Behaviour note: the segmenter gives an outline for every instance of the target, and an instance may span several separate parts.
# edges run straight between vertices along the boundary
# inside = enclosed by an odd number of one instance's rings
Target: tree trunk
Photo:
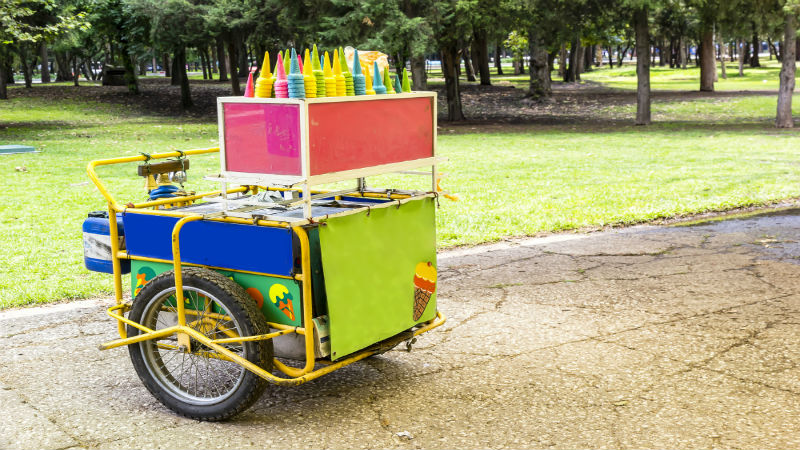
[[[72,79],[71,74],[68,63],[68,59],[65,52],[55,52],[55,58],[57,63],[56,78],[56,82],[63,81],[71,81]]]
[[[756,30],[756,26],[755,22],[751,22],[753,33],[752,37],[753,43],[753,54],[750,60],[750,67],[760,67],[759,57],[759,53],[761,49],[761,45]]]
[[[427,84],[426,59],[424,55],[412,56],[410,62],[412,81],[412,90],[417,91],[423,91],[428,89]]]
[[[185,47],[180,47],[175,49],[174,54],[174,71],[173,75],[176,75],[181,89],[181,107],[185,109],[191,108],[193,104],[191,96],[190,87],[186,66],[186,52]]]
[[[129,93],[137,95],[139,94],[138,80],[136,74],[136,68],[134,64],[133,58],[129,51],[128,44],[123,42],[120,49],[122,55],[121,56],[123,63],[123,67],[125,71],[124,75],[124,79],[128,89]]]
[[[238,77],[240,78],[248,76],[249,72],[249,68],[247,47],[242,39],[236,39],[238,43],[238,48],[237,46],[238,54],[237,52],[238,60]]]
[[[205,51],[200,48],[197,49],[197,50],[201,60],[201,65],[202,69],[203,79],[206,80],[208,79],[208,74],[205,57]]]
[[[650,41],[649,31],[648,12],[647,8],[643,7],[638,9],[634,13],[634,25],[636,40],[637,66],[637,110],[635,122],[636,125],[648,125],[651,123],[650,92]]]
[[[223,39],[219,36],[216,41],[216,59],[218,66],[219,71],[219,75],[218,82],[224,82],[228,81],[228,75],[226,57],[225,47]]]
[[[80,69],[87,81],[92,79],[89,71],[87,65],[88,67],[89,63],[88,65],[85,59],[80,66]]]
[[[743,70],[745,61],[745,46],[743,41],[739,40],[738,43],[738,76],[742,77],[744,74]]]
[[[78,60],[77,55],[72,54],[70,58],[72,68],[73,78],[73,85],[77,87],[78,85],[79,87],[79,81]]]
[[[720,75],[723,79],[727,79],[726,68],[725,62],[727,52],[727,48],[726,44],[720,41],[720,62],[721,70]]]
[[[580,80],[579,64],[581,51],[580,44],[580,37],[576,37],[572,40],[569,56],[569,65],[566,71],[564,81],[567,82],[575,82]]]
[[[769,36],[768,35],[767,40],[769,52],[769,60],[772,60],[774,54],[776,59],[780,62],[781,60],[776,48],[773,42]]]
[[[567,55],[566,44],[562,43],[559,50],[559,64],[558,73],[562,80],[566,80],[567,74]]]
[[[7,60],[9,56],[6,49],[0,47],[0,100],[4,100],[8,99],[7,88]]]
[[[234,39],[230,39],[227,41],[228,53],[228,57],[229,65],[233,70],[230,77],[232,90],[232,95],[237,96],[242,95],[239,80],[238,74],[233,72],[236,70],[238,57],[238,49]]]
[[[548,61],[548,53],[540,36],[538,36],[536,29],[531,29],[528,34],[528,38],[530,57],[530,76],[528,96],[535,99],[542,99],[549,98],[552,93],[550,81],[550,67]]]
[[[491,85],[489,62],[488,53],[487,33],[483,30],[474,32],[473,37],[471,53],[473,58],[473,66],[478,70],[481,85]]]
[[[497,70],[498,75],[503,75],[502,63],[501,58],[501,47],[500,45],[496,45],[495,52],[495,66]]]
[[[24,78],[25,87],[29,89],[32,88],[32,70],[31,63],[29,59],[29,46],[25,43],[20,43],[17,50]]]
[[[795,85],[795,77],[796,67],[795,63],[796,35],[796,23],[792,13],[785,14],[784,35],[784,40],[781,46],[785,48],[780,74],[780,81],[778,97],[776,121],[776,127],[781,128],[789,128],[793,127],[792,111],[792,95]]]
[[[172,70],[170,58],[168,53],[164,53],[162,56],[162,69],[163,67],[165,77],[170,78],[172,77]]]
[[[548,76],[548,80],[552,85],[552,68],[554,67],[554,63],[557,56],[557,51],[553,51],[548,54],[547,63],[548,70],[547,74]]]
[[[613,57],[612,50],[613,52],[613,47],[609,46],[607,49],[609,62],[609,68],[612,68],[613,70],[614,65],[613,61]]]
[[[51,80],[49,68],[49,60],[47,46],[45,42],[42,42],[40,48],[40,57],[42,62],[41,77],[41,83],[49,83]]]
[[[464,48],[462,51],[463,59],[466,73],[467,81],[472,82],[477,81],[475,75],[475,70],[472,64],[472,59],[468,49]]]
[[[713,27],[707,26],[702,32],[701,36],[700,57],[700,91],[714,91],[714,81],[716,74],[716,69],[715,52],[713,38]]]
[[[173,86],[180,86],[182,74],[185,70],[185,62],[182,71],[181,66],[181,62],[177,54],[173,54],[171,69],[171,80],[170,84]]]
[[[689,56],[687,49],[688,45],[687,44],[684,36],[681,36],[680,41],[680,48],[681,68],[686,70]]]
[[[750,63],[751,53],[750,55],[751,50],[750,46],[750,42],[744,42],[743,50],[744,56],[744,64],[747,64],[746,65]]]
[[[459,86],[459,79],[456,70],[456,66],[458,59],[458,48],[455,44],[451,44],[442,49],[442,58],[443,70],[445,81],[447,101],[448,120],[453,121],[461,121],[465,119],[462,108]]]
[[[583,63],[581,69],[581,73],[588,72],[592,71],[592,62],[594,54],[594,50],[593,46],[589,46],[584,48],[583,57]]]
[[[217,63],[218,59],[217,52],[217,46],[216,42],[210,46],[211,52],[210,60],[211,70],[212,73],[218,73]]]

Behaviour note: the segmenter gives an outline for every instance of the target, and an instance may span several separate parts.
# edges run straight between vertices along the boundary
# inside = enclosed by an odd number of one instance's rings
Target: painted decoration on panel
[[[224,125],[226,170],[233,172],[284,175],[301,175],[300,106],[294,104],[247,103],[224,103]]]
[[[309,131],[310,175],[317,175],[431,157],[433,156],[433,131],[434,122],[431,96],[367,101],[356,101],[309,104]]]
[[[268,321],[293,326],[301,326],[302,310],[300,286],[293,280],[274,277],[222,270],[215,270],[223,275],[231,279],[243,287],[247,293],[259,307]],[[156,276],[166,271],[173,270],[173,264],[132,260],[131,286],[134,297],[138,295],[144,285]]]

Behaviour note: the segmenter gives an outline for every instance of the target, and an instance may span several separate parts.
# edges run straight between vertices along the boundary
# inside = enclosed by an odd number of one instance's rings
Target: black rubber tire
[[[227,419],[249,408],[263,393],[268,383],[262,378],[230,361],[226,362],[196,354],[188,354],[192,364],[189,368],[195,370],[195,395],[197,391],[198,372],[202,376],[202,369],[196,361],[203,361],[207,365],[222,365],[237,371],[233,386],[217,400],[192,396],[190,387],[184,385],[172,374],[154,340],[128,345],[131,360],[138,375],[151,394],[167,407],[182,416],[202,421],[219,421]],[[241,286],[225,276],[207,269],[190,267],[182,269],[185,296],[193,292],[215,302],[226,311],[228,316],[239,329],[239,335],[248,336],[269,333],[269,328],[265,318],[257,305]],[[132,320],[155,330],[171,291],[174,296],[175,288],[174,271],[167,271],[149,281],[136,297],[128,317]],[[273,345],[271,340],[247,342],[234,345],[243,357],[268,371],[272,369]],[[136,328],[128,326],[128,336],[134,336],[140,333]],[[172,350],[172,358],[180,355],[185,359],[187,354],[179,350]],[[214,353],[213,349],[207,348],[203,352]],[[148,321],[156,323],[142,323],[143,319]],[[183,371],[179,378],[185,379]],[[217,386],[213,381],[207,384]],[[154,311],[157,304],[159,312]],[[185,369],[182,362],[180,368]]]

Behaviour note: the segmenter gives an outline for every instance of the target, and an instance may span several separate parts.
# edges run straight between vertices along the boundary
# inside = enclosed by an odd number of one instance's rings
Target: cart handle
[[[153,154],[148,156],[142,155],[104,159],[91,161],[87,166],[87,172],[89,177],[114,211],[123,211],[124,208],[118,204],[97,175],[95,169],[97,166],[120,164],[141,161],[146,161],[150,159],[159,159],[189,155],[194,155],[214,153],[219,153],[219,147],[213,147],[215,148],[196,149],[184,151],[177,151]]]

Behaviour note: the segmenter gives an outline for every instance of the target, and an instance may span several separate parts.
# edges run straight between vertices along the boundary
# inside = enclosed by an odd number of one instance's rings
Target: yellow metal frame
[[[88,175],[108,203],[113,274],[116,305],[108,309],[107,314],[116,320],[120,338],[100,345],[100,349],[110,349],[177,334],[179,344],[189,349],[191,338],[220,353],[219,357],[233,361],[262,378],[277,385],[299,385],[380,352],[387,348],[431,330],[443,324],[446,319],[439,311],[433,320],[420,324],[410,333],[404,333],[369,347],[335,363],[316,360],[314,334],[306,329],[313,321],[313,305],[310,278],[311,271],[310,246],[307,232],[304,226],[310,224],[308,220],[289,222],[262,220],[250,220],[228,216],[208,218],[197,214],[185,214],[157,209],[157,207],[176,203],[174,198],[124,205],[117,202],[96,174],[96,168],[102,166],[190,155],[197,155],[219,152],[219,147],[184,151],[106,159],[89,162],[87,169]],[[272,227],[290,228],[299,239],[301,256],[301,272],[292,278],[302,283],[303,328],[268,322],[268,326],[277,331],[261,335],[210,339],[187,324],[186,315],[192,313],[185,310],[183,294],[182,263],[180,256],[180,232],[187,222],[207,220]],[[121,265],[120,259],[131,259],[172,263],[174,267],[178,325],[158,330],[153,330],[129,319],[124,314],[130,310],[130,304],[123,302]],[[166,216],[179,218],[172,231],[172,261],[133,256],[120,250],[116,216],[118,212]],[[278,376],[226,349],[222,344],[272,339],[287,334],[303,335],[306,358],[303,367],[292,367],[274,358],[272,364],[287,377]],[[400,194],[353,193],[354,196],[379,197],[400,201],[411,196]],[[182,197],[180,201],[191,201],[223,194],[222,190]],[[225,190],[225,194],[258,190],[259,186],[244,186]],[[128,337],[126,325],[141,331],[136,336]],[[277,190],[288,190],[283,188],[267,188]],[[262,274],[258,275],[280,276],[273,274]],[[326,191],[311,191],[322,193]]]

